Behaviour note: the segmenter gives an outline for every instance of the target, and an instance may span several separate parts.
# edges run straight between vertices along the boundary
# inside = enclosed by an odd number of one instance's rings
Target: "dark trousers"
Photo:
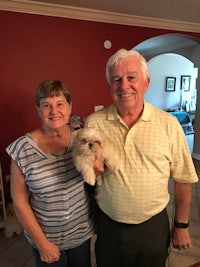
[[[59,261],[54,263],[48,264],[40,260],[40,256],[38,250],[34,248],[33,249],[35,257],[37,267],[91,267],[90,258],[90,240],[89,240],[85,242],[80,246],[72,249],[61,251],[60,259]]]
[[[165,262],[168,255],[168,249],[170,241],[170,232],[168,216],[166,209],[157,215],[145,222],[140,224],[127,224],[115,222],[111,219],[98,208],[97,209],[97,239],[95,247],[96,253],[97,267],[165,267]]]

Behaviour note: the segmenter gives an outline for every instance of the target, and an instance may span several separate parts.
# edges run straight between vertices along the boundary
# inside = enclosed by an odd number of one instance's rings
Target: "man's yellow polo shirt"
[[[163,210],[167,205],[169,201],[168,182],[170,177],[178,182],[185,183],[190,183],[197,182],[198,180],[191,156],[185,136],[181,126],[175,117],[145,102],[143,113],[138,123],[129,129],[121,120],[117,113],[114,105],[110,106],[92,114],[86,119],[86,126],[100,129],[111,139],[111,145],[107,148],[111,151],[111,155],[117,160],[119,168],[118,173],[104,176],[102,185],[98,186],[97,201],[101,209],[111,218],[116,221],[132,224],[142,223]]]

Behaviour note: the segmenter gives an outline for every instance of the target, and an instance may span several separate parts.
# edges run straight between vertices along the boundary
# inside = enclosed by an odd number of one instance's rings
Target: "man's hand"
[[[94,162],[94,163],[93,165],[96,176],[97,176],[101,175],[104,171],[104,158],[102,157],[97,157],[96,155]]]
[[[188,230],[188,228],[179,228],[173,227],[172,235],[172,239],[173,247],[178,249],[182,249],[191,248],[192,246],[192,244],[190,236]]]

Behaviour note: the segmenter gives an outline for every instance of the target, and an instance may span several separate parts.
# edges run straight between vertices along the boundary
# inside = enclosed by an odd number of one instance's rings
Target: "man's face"
[[[123,112],[127,110],[138,110],[143,107],[144,99],[144,93],[147,91],[149,83],[149,77],[146,77],[142,69],[141,63],[134,57],[130,56],[130,57],[120,60],[115,64],[111,70],[111,83],[110,85],[113,102],[116,106],[119,113]]]

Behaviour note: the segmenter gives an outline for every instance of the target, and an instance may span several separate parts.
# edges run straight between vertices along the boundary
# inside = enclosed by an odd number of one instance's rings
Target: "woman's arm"
[[[40,253],[41,260],[49,263],[54,262],[59,260],[60,252],[57,246],[48,240],[45,235],[37,221],[35,216],[29,203],[28,189],[26,185],[24,176],[15,161],[11,159],[11,195],[13,202],[14,208],[17,216],[22,226],[29,234],[33,240],[38,249]]]

